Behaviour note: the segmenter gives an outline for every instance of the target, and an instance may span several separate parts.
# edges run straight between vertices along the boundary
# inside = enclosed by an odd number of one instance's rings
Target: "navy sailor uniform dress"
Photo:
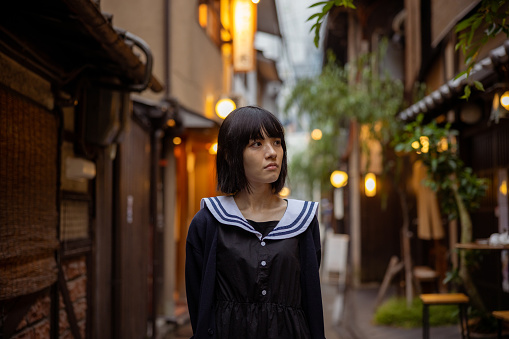
[[[238,208],[232,195],[201,199],[201,207],[208,210],[217,221],[215,262],[216,269],[214,285],[213,310],[215,321],[215,332],[209,330],[209,335],[213,332],[215,337],[223,339],[232,338],[259,339],[257,338],[302,339],[319,337],[323,338],[323,333],[313,335],[309,325],[310,316],[303,308],[306,304],[309,313],[309,302],[303,301],[303,284],[310,280],[302,279],[302,268],[303,256],[300,247],[300,236],[311,226],[318,228],[316,213],[318,203],[287,199],[288,206],[281,220],[276,220],[265,222],[257,222],[245,219]],[[315,298],[320,295],[318,278],[313,277],[313,285],[318,285],[318,294],[314,291]],[[315,302],[318,308],[316,312],[322,314],[321,299]]]

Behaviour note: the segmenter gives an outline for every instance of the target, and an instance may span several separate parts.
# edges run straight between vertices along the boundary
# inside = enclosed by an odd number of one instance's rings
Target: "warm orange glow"
[[[217,150],[218,144],[216,143],[218,142],[214,143],[208,148],[209,153],[213,155],[217,154]]]
[[[447,151],[448,149],[448,142],[447,138],[443,137],[439,142],[438,147],[437,147],[439,152]]]
[[[230,31],[232,27],[231,21],[230,0],[220,0],[220,17],[221,23],[225,30]]]
[[[174,137],[173,139],[173,143],[174,145],[178,145],[181,144],[182,141],[180,137]]]
[[[207,4],[200,4],[198,8],[198,15],[199,25],[203,28],[205,28],[207,26],[208,8]]]
[[[221,46],[222,54],[226,57],[231,57],[232,53],[232,47],[231,43],[223,43]]]
[[[249,72],[254,70],[256,57],[254,46],[254,38],[256,30],[256,5],[249,0],[232,0],[233,18],[233,64],[235,72]]]
[[[426,136],[421,136],[420,139],[420,143],[422,146],[421,150],[423,153],[427,153],[429,150],[429,138]]]
[[[285,198],[289,196],[291,192],[291,190],[287,187],[286,186],[279,192],[279,196]]]
[[[367,173],[365,176],[365,195],[368,197],[372,197],[376,195],[376,177],[374,173]]]
[[[311,138],[314,140],[320,140],[322,137],[322,131],[319,129],[314,129],[311,133]]]
[[[221,35],[221,40],[224,42],[228,42],[232,40],[231,34],[226,30],[225,29],[221,29],[220,33]]]
[[[507,110],[509,110],[509,91],[505,91],[500,98],[500,104]]]
[[[506,180],[503,180],[499,188],[500,193],[502,193],[505,197],[507,194],[507,184]]]
[[[331,175],[330,179],[331,183],[334,187],[338,188],[342,187],[346,185],[348,180],[348,176],[346,172],[342,171],[336,170]]]
[[[167,125],[170,127],[174,127],[176,123],[174,119],[168,119],[167,121]]]

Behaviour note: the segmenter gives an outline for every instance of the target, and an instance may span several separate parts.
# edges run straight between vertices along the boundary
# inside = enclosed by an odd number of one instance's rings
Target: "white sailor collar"
[[[307,229],[316,214],[318,203],[314,202],[291,199],[286,199],[288,204],[285,213],[274,229],[266,236],[262,239],[277,240],[290,238],[302,233]],[[202,209],[206,207],[219,222],[224,224],[236,226],[256,235],[261,240],[263,235],[254,229],[243,216],[235,202],[233,196],[217,196],[219,197],[203,198],[200,205]]]

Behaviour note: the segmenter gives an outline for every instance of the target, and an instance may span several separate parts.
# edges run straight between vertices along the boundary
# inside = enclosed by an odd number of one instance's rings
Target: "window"
[[[198,4],[198,23],[205,31],[210,38],[217,46],[221,46],[221,38],[220,34],[221,30],[220,11],[220,0],[200,0]]]

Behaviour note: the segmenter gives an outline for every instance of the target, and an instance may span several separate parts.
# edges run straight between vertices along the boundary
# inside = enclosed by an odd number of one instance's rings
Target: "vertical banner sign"
[[[249,72],[255,70],[255,62],[254,37],[256,29],[256,5],[250,0],[233,0],[233,44],[233,64],[235,72]]]

